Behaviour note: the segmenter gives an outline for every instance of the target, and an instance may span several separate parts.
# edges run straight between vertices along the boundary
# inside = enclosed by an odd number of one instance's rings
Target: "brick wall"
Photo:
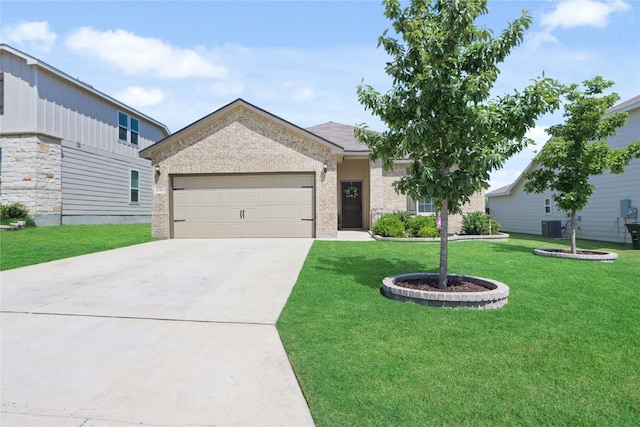
[[[171,190],[170,175],[179,174],[229,174],[291,172],[311,173],[315,175],[315,193],[316,237],[335,237],[337,232],[337,204],[335,190],[337,186],[336,159],[329,148],[261,115],[257,114],[242,107],[238,107],[216,117],[194,131],[186,134],[180,139],[155,153],[151,163],[160,165],[161,175],[154,177],[155,187],[164,187],[164,193],[153,195],[152,230],[154,237],[166,238],[170,237],[170,204]],[[323,173],[323,161],[328,161],[328,172]]]
[[[404,163],[395,164],[393,170],[383,172],[381,163],[379,162],[372,162],[371,179],[371,191],[372,209],[381,207],[384,213],[391,213],[395,211],[407,211],[407,196],[397,193],[393,186],[393,182],[406,175],[408,165]],[[472,196],[469,203],[462,206],[462,213],[477,211],[485,212],[485,202],[484,191],[480,191]],[[456,214],[449,217],[449,232],[458,232],[462,231],[462,215]]]

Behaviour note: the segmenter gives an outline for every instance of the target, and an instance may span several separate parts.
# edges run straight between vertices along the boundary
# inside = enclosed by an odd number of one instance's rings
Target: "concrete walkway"
[[[2,272],[1,389],[2,411],[1,426],[313,426],[313,421],[274,325],[288,297],[312,242],[308,239],[235,239],[231,240],[165,240]]]

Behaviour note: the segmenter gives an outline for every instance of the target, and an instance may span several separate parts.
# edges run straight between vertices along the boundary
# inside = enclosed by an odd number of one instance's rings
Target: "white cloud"
[[[527,40],[528,47],[535,49],[539,48],[542,44],[549,43],[558,44],[558,41],[556,37],[552,35],[549,31],[539,31],[541,32],[536,32],[532,34],[531,38]]]
[[[8,24],[2,26],[2,41],[9,44],[15,44],[19,46],[25,46],[30,50],[36,50],[49,51],[55,42],[58,36],[49,29],[49,25],[47,21],[33,21],[29,22],[23,22],[16,24]]]
[[[119,68],[129,75],[151,75],[159,77],[174,78],[201,77],[224,78],[227,73],[226,67],[216,64],[212,59],[206,58],[203,54],[191,49],[184,49],[175,47],[156,38],[142,37],[130,32],[121,29],[113,31],[99,31],[86,26],[74,31],[67,39],[67,46],[72,49],[98,58]]]
[[[309,88],[304,88],[297,90],[293,95],[293,100],[297,102],[300,102],[308,100],[315,98],[315,94],[314,91]]]
[[[120,92],[115,95],[115,98],[124,103],[136,107],[145,107],[159,105],[164,101],[164,92],[160,89],[155,88],[151,89],[145,89],[141,87],[132,86],[134,87],[129,87],[124,91]]]
[[[586,0],[566,0],[558,3],[554,11],[548,14],[543,15],[542,20],[542,24],[549,30],[560,27],[563,28],[569,28],[583,26],[602,28],[607,26],[609,22],[609,16],[613,13],[626,11],[631,7],[623,0],[604,1]]]

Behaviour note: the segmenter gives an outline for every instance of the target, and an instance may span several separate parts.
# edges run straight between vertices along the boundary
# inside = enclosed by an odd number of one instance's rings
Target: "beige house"
[[[415,202],[394,191],[392,183],[407,172],[407,162],[397,162],[393,171],[383,171],[380,163],[369,160],[369,149],[354,138],[353,127],[331,122],[305,129],[299,127],[243,100],[238,99],[140,152],[140,156],[152,161],[153,187],[152,214],[153,236],[163,238],[289,237],[335,238],[339,227],[346,229],[369,229],[374,218],[382,212],[414,210],[417,214],[433,214],[435,205],[429,200]],[[484,194],[478,193],[464,211],[484,211]],[[460,229],[460,217],[455,215],[451,222],[453,231]]]

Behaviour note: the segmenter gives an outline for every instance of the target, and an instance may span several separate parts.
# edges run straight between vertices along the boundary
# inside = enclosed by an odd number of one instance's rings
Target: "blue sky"
[[[367,123],[372,129],[383,130],[384,126],[378,119],[369,115],[357,101],[356,87],[362,80],[384,93],[390,86],[390,80],[383,71],[387,55],[377,47],[377,39],[390,23],[383,15],[384,8],[379,1],[21,1],[3,0],[0,4],[1,41],[25,52],[165,123],[173,133],[239,97],[302,127],[333,121],[348,124]],[[496,96],[522,88],[542,72],[567,84],[581,81],[599,75],[616,82],[614,89],[623,101],[640,94],[640,0],[542,0],[534,1],[489,1],[489,14],[480,20],[497,34],[524,9],[529,11],[534,21],[523,42],[504,63],[494,91]],[[508,161],[503,169],[491,174],[491,189],[513,182],[530,161],[537,147],[531,147]],[[543,116],[530,134],[540,145],[547,139],[544,128],[562,121],[562,112]]]

